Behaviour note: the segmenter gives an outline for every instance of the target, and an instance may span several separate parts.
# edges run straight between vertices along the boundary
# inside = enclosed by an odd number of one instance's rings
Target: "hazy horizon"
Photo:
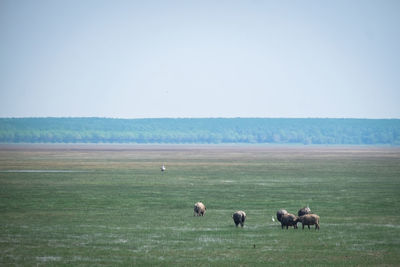
[[[347,117],[136,117],[138,118],[130,117],[117,117],[95,116],[19,116],[21,117],[16,116],[12,117],[0,117],[0,119],[88,119],[92,118],[103,119],[126,120],[158,120],[167,119],[165,120],[172,119],[278,119],[297,120],[295,119],[302,120],[334,120],[400,120],[400,118],[391,118],[389,117],[385,118]]]
[[[338,119],[359,120],[400,120],[400,118],[388,117],[384,118],[384,117],[380,118],[354,117],[117,117],[95,116],[9,116],[7,117],[2,115],[1,119],[15,119],[38,118],[92,118],[113,119],[134,120],[139,119],[137,120],[144,119],[329,119]]]
[[[76,1],[23,0],[19,1],[3,0],[0,5],[0,116],[6,118],[37,117],[97,117],[130,119],[155,118],[333,118],[400,119],[400,76],[398,72],[400,68],[400,2],[392,0],[376,1],[371,0],[335,1],[210,1],[112,1],[98,0]]]

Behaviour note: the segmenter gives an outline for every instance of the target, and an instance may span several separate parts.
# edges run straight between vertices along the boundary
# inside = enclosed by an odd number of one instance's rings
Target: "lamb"
[[[315,225],[315,229],[320,229],[319,223],[320,217],[318,215],[314,214],[307,214],[299,217],[299,222],[303,223],[302,224],[302,229],[304,229],[304,226],[307,225],[310,230],[310,225]]]
[[[308,207],[304,207],[298,211],[298,216],[302,216],[307,214],[311,214],[311,211],[309,207],[307,206]]]
[[[296,215],[288,213],[281,216],[281,225],[282,229],[283,229],[285,225],[287,230],[289,226],[293,226],[295,230],[296,229],[298,228],[297,225],[299,219]]]
[[[194,209],[194,216],[204,216],[206,211],[206,209],[205,205],[201,202],[197,202],[196,204],[195,202]]]
[[[237,228],[239,223],[243,228],[244,224],[246,217],[246,213],[243,211],[236,211],[232,216],[233,219],[236,226]]]
[[[277,211],[277,215],[276,215],[279,222],[281,222],[281,217],[286,214],[288,214],[287,210],[283,209]]]

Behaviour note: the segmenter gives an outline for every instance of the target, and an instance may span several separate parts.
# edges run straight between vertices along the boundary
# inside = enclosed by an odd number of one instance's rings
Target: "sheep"
[[[244,224],[246,217],[246,213],[243,211],[236,211],[232,216],[233,219],[236,226],[237,228],[240,223],[241,227],[245,226],[244,225]]]
[[[206,211],[206,209],[205,205],[201,202],[197,202],[196,204],[195,202],[194,209],[194,216],[204,216]]]
[[[298,211],[298,216],[302,216],[307,214],[311,214],[311,211],[309,207],[307,206],[308,207],[304,207]]]
[[[319,223],[320,217],[318,215],[314,214],[307,214],[299,217],[299,222],[303,223],[302,224],[302,229],[304,229],[304,226],[307,225],[310,230],[310,225],[315,225],[315,229],[320,229]]]
[[[289,213],[282,215],[281,220],[281,225],[282,229],[283,229],[285,225],[287,230],[289,226],[293,226],[295,230],[296,228],[297,230],[298,217],[296,215]]]
[[[278,210],[276,215],[279,222],[281,222],[281,218],[284,214],[288,214],[287,210],[283,209],[279,209],[281,210]]]

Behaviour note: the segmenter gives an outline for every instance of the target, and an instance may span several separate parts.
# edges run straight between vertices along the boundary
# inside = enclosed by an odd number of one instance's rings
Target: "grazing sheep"
[[[244,224],[246,217],[246,213],[243,211],[236,211],[232,216],[233,219],[236,226],[237,228],[239,223],[243,228]]]
[[[196,204],[195,202],[194,209],[194,216],[204,216],[206,211],[206,209],[205,205],[201,202],[197,202]]]
[[[279,222],[281,222],[281,217],[286,214],[288,214],[287,210],[283,209],[279,210],[278,210],[276,215]]]
[[[298,220],[302,223],[302,229],[304,229],[304,226],[307,225],[310,230],[310,225],[315,225],[315,229],[320,229],[319,222],[320,218],[318,215],[314,214],[305,214],[307,215],[300,216]]]
[[[304,207],[298,211],[298,216],[302,216],[307,214],[311,214],[311,211],[309,207],[307,206],[308,207]]]
[[[293,214],[288,213],[283,215],[282,214],[281,221],[281,225],[282,229],[283,229],[285,225],[287,230],[289,226],[293,226],[295,230],[296,229],[297,229],[298,218],[297,216]]]

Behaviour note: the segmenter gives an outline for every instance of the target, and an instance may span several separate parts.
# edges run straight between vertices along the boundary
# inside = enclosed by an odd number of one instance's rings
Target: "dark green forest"
[[[193,144],[253,143],[290,144],[339,144],[362,145],[400,145],[400,119],[308,119],[252,118],[197,118],[191,119],[187,118],[177,119],[164,118],[156,119],[122,119],[100,118],[0,118],[0,143],[148,143]]]

